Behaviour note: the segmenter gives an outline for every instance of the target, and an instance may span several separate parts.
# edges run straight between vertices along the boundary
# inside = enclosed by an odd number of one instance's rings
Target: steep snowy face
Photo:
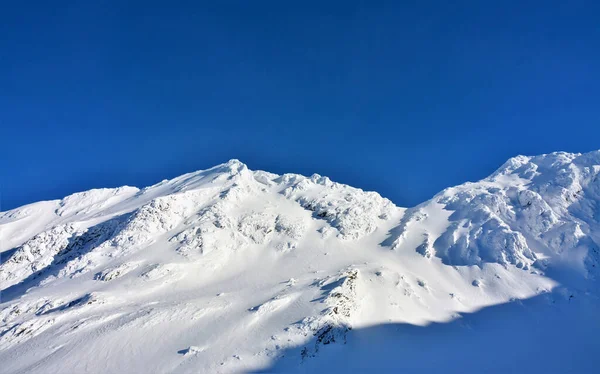
[[[281,176],[259,171],[254,173],[237,159],[207,170],[184,175],[141,190],[130,188],[95,190],[74,194],[52,204],[53,209],[35,212],[45,224],[44,230],[14,249],[0,267],[0,278],[7,287],[33,276],[43,284],[48,273],[53,277],[75,277],[92,270],[115,257],[122,257],[144,248],[166,235],[177,253],[186,256],[200,255],[214,250],[234,251],[252,244],[264,244],[274,242],[278,250],[293,249],[304,234],[311,215],[328,223],[321,230],[322,235],[332,234],[344,240],[357,240],[375,231],[380,222],[387,220],[401,210],[389,201],[374,193],[331,182],[328,178],[314,175],[310,178],[289,174]],[[3,231],[14,233],[21,220],[30,216],[27,209],[5,212],[0,218]],[[308,212],[291,216],[273,209],[273,202],[287,198]],[[46,268],[55,268],[55,262],[65,264],[57,274]],[[65,217],[71,218],[66,224]]]
[[[395,243],[397,245],[406,240],[408,236],[422,235],[422,242],[416,250],[426,256],[436,255],[445,263],[453,265],[481,265],[485,263],[513,264],[526,270],[535,264],[544,269],[549,264],[570,266],[587,275],[595,274],[598,263],[598,251],[600,240],[600,211],[598,205],[600,201],[600,151],[583,154],[556,153],[534,157],[519,156],[511,159],[489,177],[479,182],[465,184],[445,190],[429,201],[409,211],[403,220],[400,234]],[[431,234],[426,228],[433,221],[444,215],[448,216],[447,224]]]

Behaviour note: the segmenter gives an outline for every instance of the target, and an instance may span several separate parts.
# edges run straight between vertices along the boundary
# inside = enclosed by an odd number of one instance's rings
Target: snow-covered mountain
[[[556,153],[534,157],[513,157],[487,179],[446,189],[427,202],[410,209],[400,208],[378,194],[336,183],[323,176],[280,175],[251,170],[237,160],[140,189],[129,187],[85,191],[60,200],[39,202],[0,213],[0,371],[4,373],[40,373],[306,371],[344,372],[368,369],[450,371],[491,371],[596,372],[600,330],[598,274],[600,254],[600,151],[583,154]]]

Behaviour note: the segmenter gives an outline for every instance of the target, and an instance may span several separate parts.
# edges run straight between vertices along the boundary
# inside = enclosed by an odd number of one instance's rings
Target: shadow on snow
[[[404,323],[391,323],[353,329],[347,333],[347,342],[324,345],[318,348],[318,353],[312,357],[301,358],[304,347],[315,347],[316,341],[315,336],[303,345],[277,352],[277,357],[271,366],[255,372],[306,372],[347,373],[372,371],[383,372],[427,372],[462,373],[469,372],[586,373],[598,372],[600,364],[600,303],[593,293],[580,292],[574,297],[558,289],[551,293],[541,294],[529,299],[491,306],[472,313],[463,314],[458,318],[446,323],[432,323],[426,326],[420,326]]]

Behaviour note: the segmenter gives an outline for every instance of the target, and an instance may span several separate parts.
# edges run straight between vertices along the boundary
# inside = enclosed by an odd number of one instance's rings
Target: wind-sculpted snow
[[[275,223],[275,217],[270,214],[255,212],[253,212],[241,217],[238,227],[240,233],[251,240],[254,244],[263,244],[270,239],[274,231]]]
[[[0,311],[0,316],[2,319],[0,325],[0,349],[5,349],[18,344],[28,341],[53,326],[59,316],[75,311],[78,315],[84,308],[96,304],[104,304],[106,301],[98,293],[89,293],[70,301],[43,299],[38,300],[32,303],[22,302],[18,302],[5,308]]]
[[[66,248],[69,244],[69,240],[77,229],[71,224],[67,224],[54,227],[53,229],[40,233],[16,249],[16,250],[0,267],[0,281],[2,281],[3,288],[19,282],[28,276],[44,268],[52,263],[56,255]]]
[[[480,265],[484,263],[512,264],[527,270],[534,264],[544,266],[553,261],[560,261],[566,256],[571,262],[580,257],[579,264],[572,264],[594,272],[600,235],[597,205],[600,197],[600,182],[598,178],[600,170],[600,151],[582,155],[557,153],[535,157],[520,156],[510,160],[491,176],[477,183],[470,183],[447,189],[422,205],[409,211],[403,222],[400,238],[416,231],[410,222],[420,221],[417,226],[425,227],[432,218],[442,214],[441,209],[450,212],[447,227],[435,237],[426,232],[423,242],[416,250],[425,256],[433,238],[434,253],[445,263],[455,265]],[[580,251],[589,253],[581,256]]]
[[[113,247],[126,251],[135,247],[139,247],[149,242],[158,235],[165,233],[173,229],[182,222],[187,217],[194,213],[195,207],[195,192],[186,193],[157,198],[137,210],[123,226],[115,237],[108,244]]]
[[[395,323],[419,327],[453,321],[469,332],[478,327],[460,323],[462,315],[501,304],[539,297],[543,311],[570,305],[597,305],[597,294],[594,276],[599,268],[600,218],[600,151],[582,155],[558,153],[534,157],[519,156],[508,161],[487,179],[446,189],[427,202],[406,211],[378,194],[336,183],[325,177],[252,171],[237,160],[161,182],[140,190],[132,187],[92,190],[0,213],[0,360],[3,372],[245,372],[269,368],[279,361],[282,371],[293,371],[327,359],[332,351],[352,355],[353,340],[362,328]],[[407,359],[399,349],[392,357],[400,363]],[[509,361],[516,353],[508,351],[502,353]],[[522,337],[532,331],[520,325]]]
[[[181,225],[187,217],[192,216],[202,204],[204,194],[195,190],[157,198],[142,206],[122,221],[113,220],[117,225],[111,225],[111,235],[105,237],[103,241],[81,255],[69,261],[59,273],[59,277],[70,276],[78,276],[93,270],[97,267],[115,257],[128,255],[140,250],[151,244],[159,237]]]
[[[53,231],[56,227],[74,222],[84,222],[98,218],[102,221],[108,219],[115,215],[122,214],[123,206],[128,211],[127,202],[140,192],[138,188],[125,186],[118,188],[95,189],[70,195],[60,200],[44,201],[27,205],[23,207],[0,213],[0,251],[5,251],[21,245],[33,235],[47,231]]]
[[[433,244],[437,255],[449,264],[460,265],[473,265],[485,262],[508,263],[527,268],[536,260],[534,253],[530,250],[524,237],[520,232],[514,232],[506,221],[521,207],[512,205],[502,196],[500,191],[490,191],[486,188],[469,187],[465,190],[440,197],[435,202],[445,205],[445,209],[453,211],[448,228]]]
[[[81,215],[93,213],[105,209],[133,196],[139,192],[138,188],[125,186],[120,188],[108,189],[97,189],[73,194],[64,198],[59,203],[60,207],[56,210],[56,214],[61,217],[66,216]]]
[[[31,286],[31,281],[35,282],[35,279],[41,279],[40,283],[45,283],[59,277],[72,276],[87,265],[89,268],[88,253],[111,237],[119,225],[121,218],[118,217],[83,230],[76,230],[73,224],[61,225],[37,235],[17,249],[7,261],[0,266],[0,278],[3,289],[11,285],[21,282],[25,283],[23,287]],[[73,264],[87,264],[77,266]]]
[[[169,241],[179,243],[177,250],[180,254],[187,256],[198,254],[206,254],[214,250],[229,251],[233,251],[247,244],[241,234],[237,232],[236,221],[229,216],[224,208],[222,203],[218,203],[201,210],[198,214],[198,218],[189,227],[173,236]]]
[[[318,217],[326,220],[339,231],[340,239],[351,240],[359,239],[375,231],[382,220],[387,220],[399,209],[390,201],[373,192],[367,192],[330,181],[329,178],[314,174],[310,179],[292,175],[284,175],[281,182],[292,184],[282,192],[286,197],[296,200],[305,208],[313,212]]]

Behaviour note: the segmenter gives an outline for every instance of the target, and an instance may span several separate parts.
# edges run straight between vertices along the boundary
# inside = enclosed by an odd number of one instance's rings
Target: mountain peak
[[[236,159],[230,159],[227,163],[223,164],[227,167],[234,173],[236,173],[240,171],[241,170],[246,170],[248,169],[246,164],[242,163],[240,160]]]
[[[597,305],[597,277],[600,266],[600,152],[577,154],[559,152],[546,155],[513,157],[487,179],[448,188],[415,208],[402,209],[378,194],[334,182],[321,175],[274,174],[251,170],[236,158],[208,169],[193,172],[144,188],[98,189],[72,195],[65,199],[28,205],[0,215],[0,288],[0,357],[5,372],[32,372],[129,371],[234,372],[256,370],[282,361],[283,371],[301,370],[330,358],[328,346],[339,342],[345,358],[362,354],[352,350],[365,326],[393,326],[368,342],[386,350],[405,340],[389,338],[391,332],[409,328],[407,335],[440,323],[456,326],[450,346],[470,339],[474,330],[483,336],[486,348],[496,352],[507,347],[478,322],[468,329],[459,323],[488,309],[535,299],[535,313],[522,313],[522,306],[493,318],[494,325],[504,317],[508,327],[519,321],[520,334],[549,330],[564,320],[588,321],[594,327],[597,313],[574,315],[580,305]],[[470,362],[469,349],[456,349],[461,361]],[[539,315],[557,315],[540,329]],[[598,328],[573,329],[597,338]],[[375,364],[397,365],[397,360],[383,359]],[[532,345],[525,341],[519,352]],[[152,339],[152,349],[142,349]]]

